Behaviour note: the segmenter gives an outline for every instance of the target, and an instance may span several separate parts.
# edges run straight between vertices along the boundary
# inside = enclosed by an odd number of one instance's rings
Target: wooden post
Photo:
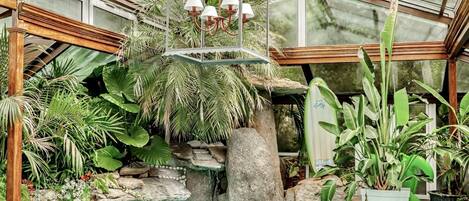
[[[457,69],[456,60],[454,59],[449,59],[448,62],[448,72],[447,76],[448,86],[448,97],[450,105],[456,110],[458,109],[457,85]],[[449,124],[455,124],[457,123],[456,118],[456,114],[450,111],[449,112]],[[450,129],[451,133],[455,129]]]
[[[7,184],[6,195],[7,201],[21,201],[21,190],[22,168],[22,115],[18,120],[14,121],[13,125],[9,126],[8,130],[7,145]],[[9,60],[8,77],[9,81],[8,88],[8,96],[18,95],[22,95],[23,91],[23,73],[24,51],[24,42],[25,30],[17,27],[8,28],[9,34]]]

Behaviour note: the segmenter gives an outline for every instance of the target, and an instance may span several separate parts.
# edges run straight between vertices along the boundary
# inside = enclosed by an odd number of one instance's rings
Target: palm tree
[[[255,109],[261,109],[262,99],[253,85],[248,82],[248,77],[254,75],[272,78],[275,74],[275,68],[270,65],[253,65],[207,66],[190,64],[161,57],[164,50],[163,44],[164,38],[164,32],[146,24],[135,24],[130,27],[128,40],[124,44],[125,50],[123,54],[127,58],[126,65],[135,76],[136,80],[135,90],[143,111],[142,115],[145,120],[153,120],[155,124],[164,128],[168,143],[170,138],[184,140],[193,138],[209,142],[222,140],[228,138],[232,129],[241,126],[248,126]],[[190,20],[178,20],[177,23],[170,23],[172,32],[171,37],[179,46],[192,47],[198,46],[200,34],[195,28]],[[245,42],[249,47],[257,49],[266,45],[262,43],[264,35],[255,30],[262,29],[262,20],[254,20],[246,25],[244,34],[251,40]],[[141,4],[145,6],[146,16],[162,16],[161,10],[165,2],[154,0],[144,0]],[[208,46],[223,46],[224,41],[235,40],[222,33],[211,36]],[[265,1],[257,0],[252,4],[259,6],[254,8],[259,15],[264,11],[260,9],[265,7]],[[182,19],[186,17],[185,11],[172,12],[171,20]],[[209,4],[216,4],[218,1],[210,1]]]

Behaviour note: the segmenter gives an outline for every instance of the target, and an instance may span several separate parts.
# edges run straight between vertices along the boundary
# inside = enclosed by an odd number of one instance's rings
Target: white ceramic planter
[[[365,189],[361,189],[361,200],[364,201],[408,201],[410,196],[410,189],[405,188],[407,189],[402,189],[399,191],[381,190]]]

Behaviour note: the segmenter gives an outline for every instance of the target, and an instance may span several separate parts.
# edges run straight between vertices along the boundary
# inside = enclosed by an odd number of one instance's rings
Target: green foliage
[[[142,109],[142,117],[155,123],[165,129],[165,139],[168,143],[170,138],[181,140],[196,138],[205,141],[219,141],[228,138],[233,128],[248,124],[255,110],[261,107],[262,99],[258,94],[256,89],[248,81],[250,76],[272,77],[275,69],[268,65],[259,65],[209,66],[200,66],[176,61],[161,57],[164,50],[163,43],[164,33],[156,28],[142,24],[136,24],[130,30],[128,40],[124,43],[126,57],[131,59],[125,64],[129,67],[129,71],[136,76],[136,84],[135,91]],[[184,12],[173,12],[170,19],[171,39],[170,45],[177,44],[178,47],[194,47],[200,45],[200,34],[196,29],[191,21]],[[250,39],[244,42],[250,48],[263,50],[265,45],[262,39],[265,35],[262,28],[264,21],[260,18],[256,18],[245,25],[244,36]],[[226,34],[215,34],[206,40],[208,46],[217,47],[225,45],[234,39]],[[164,5],[165,1],[144,0],[149,15],[162,16],[160,11]],[[256,0],[256,3],[251,2],[256,13],[262,15],[265,11],[261,10],[267,1]],[[230,55],[221,54],[216,57],[229,57]],[[176,2],[178,6],[182,6],[181,2]]]
[[[445,106],[450,110],[445,112],[453,113],[457,121],[452,125],[446,125],[435,130],[434,140],[437,142],[433,150],[433,152],[438,156],[437,164],[440,171],[439,176],[443,192],[448,194],[465,195],[469,196],[469,191],[467,191],[469,183],[466,179],[469,168],[469,106],[469,93],[466,93],[462,99],[458,109],[453,107],[435,90],[429,86],[419,81],[413,81],[423,88],[431,94]]]
[[[100,96],[106,100],[112,103],[128,112],[133,113],[138,113],[140,110],[139,106],[137,104],[131,103],[124,103],[126,102],[124,98],[114,94],[101,94]]]
[[[126,117],[130,121],[134,121],[133,125],[126,125],[127,129],[127,133],[115,133],[115,138],[120,142],[126,145],[124,148],[131,150],[130,154],[147,163],[160,165],[166,163],[171,157],[169,146],[164,142],[159,141],[161,138],[156,135],[152,136],[153,140],[150,142],[150,134],[143,128],[138,125],[142,123],[136,114],[140,114],[141,110],[138,104],[134,103],[135,96],[134,93],[133,88],[135,84],[134,78],[127,68],[114,65],[104,67],[102,74],[108,93],[99,95],[122,110],[118,110],[120,115]],[[101,150],[96,151],[97,155],[95,162],[96,166],[101,167],[107,170],[114,170],[122,166],[122,162],[116,159],[124,158],[122,157],[116,147],[112,147],[111,155],[107,154]],[[110,164],[106,164],[108,160]]]
[[[327,180],[323,185],[323,187],[320,192],[320,200],[323,201],[332,201],[333,198],[336,191],[336,184],[334,180]]]
[[[99,149],[95,151],[93,160],[96,167],[104,168],[105,169],[109,171],[114,171],[119,168],[122,167],[123,164],[119,159],[123,158],[124,155],[116,148],[113,146],[106,146],[106,147]]]
[[[144,129],[140,127],[138,127],[134,126],[136,127],[132,127],[126,132],[129,134],[115,134],[115,136],[118,140],[127,145],[130,145],[136,147],[141,147],[145,146],[148,142],[149,140],[149,136],[148,132]]]
[[[320,78],[316,78],[312,83],[319,88],[326,101],[338,114],[337,122],[342,122],[343,124],[332,125],[324,123],[319,124],[326,130],[337,137],[336,155],[342,156],[344,150],[352,150],[358,163],[353,169],[341,168],[333,172],[343,171],[342,175],[353,175],[348,178],[346,199],[350,201],[358,186],[381,190],[398,190],[403,187],[410,188],[413,194],[419,181],[430,181],[434,176],[432,168],[424,158],[426,153],[423,145],[427,143],[419,132],[430,120],[426,115],[422,114],[410,119],[409,108],[409,99],[405,88],[394,92],[394,106],[389,108],[388,101],[392,55],[393,34],[397,13],[397,1],[391,3],[390,12],[386,20],[384,28],[381,33],[380,48],[381,57],[380,68],[381,72],[380,91],[375,85],[375,68],[364,49],[360,47],[358,54],[363,71],[363,87],[365,95],[356,96],[351,99],[353,104],[345,103],[341,105],[336,97]],[[324,189],[328,189],[333,184],[329,183]],[[313,133],[306,133],[305,138]]]
[[[102,76],[106,86],[106,88],[110,94],[113,94],[126,99],[130,101],[135,101],[135,98],[133,89],[135,82],[132,76],[128,73],[128,69],[114,65],[110,65],[112,66],[107,66],[103,68]]]
[[[3,172],[1,177],[0,175],[0,200],[6,200],[6,177],[4,172]],[[21,187],[21,200],[24,201],[30,201],[30,194],[28,189],[26,185],[22,184]]]
[[[160,165],[164,164],[171,159],[171,149],[170,149],[168,144],[160,137],[156,135],[152,137],[151,144],[141,148],[136,148],[132,147],[131,149],[131,153],[141,160],[147,163],[155,165]]]
[[[117,181],[111,173],[106,173],[108,174],[102,174],[105,176],[96,177],[98,178],[93,179],[90,186],[96,189],[102,193],[106,193],[105,194],[109,192],[109,186],[113,185],[116,186],[118,185]]]

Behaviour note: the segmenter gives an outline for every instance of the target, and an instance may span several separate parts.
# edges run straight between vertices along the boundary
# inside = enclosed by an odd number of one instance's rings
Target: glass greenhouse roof
[[[289,47],[319,45],[350,44],[373,43],[379,42],[379,32],[384,23],[386,15],[387,8],[374,4],[368,3],[364,0],[314,0],[306,1],[304,25],[299,19],[303,16],[297,12],[298,0],[279,0],[272,3],[271,27],[271,31],[280,36],[278,42],[280,47]],[[399,13],[396,29],[396,42],[425,41],[443,41],[448,31],[448,25],[444,23],[430,20],[404,13]],[[429,0],[413,0],[400,3],[425,6],[423,5],[432,6],[436,8],[442,5]],[[304,33],[305,40],[305,44],[298,45],[298,38]],[[449,1],[448,7],[454,6],[455,1]],[[419,10],[425,10],[422,6]],[[298,30],[304,30],[304,32],[298,32]]]

